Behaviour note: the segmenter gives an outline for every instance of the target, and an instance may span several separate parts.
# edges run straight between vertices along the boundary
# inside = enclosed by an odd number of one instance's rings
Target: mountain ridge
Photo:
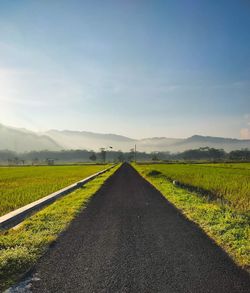
[[[139,151],[151,152],[155,151],[170,152],[180,152],[189,149],[193,149],[201,147],[207,147],[222,148],[228,151],[245,148],[250,148],[250,140],[244,140],[232,138],[196,135],[186,138],[156,137],[137,139],[110,133],[98,133],[87,131],[61,130],[52,129],[45,132],[36,132],[23,128],[12,127],[0,124],[0,150],[6,149],[18,152],[26,152],[34,150],[38,151],[43,150],[51,150],[55,151],[73,149],[83,149],[96,151],[103,147],[108,148],[111,146],[114,150],[129,151],[136,144]]]

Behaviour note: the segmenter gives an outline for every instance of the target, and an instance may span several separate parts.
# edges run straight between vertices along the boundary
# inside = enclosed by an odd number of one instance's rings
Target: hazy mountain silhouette
[[[66,130],[62,131],[54,130],[50,130],[50,131],[43,133],[48,136],[60,144],[63,148],[68,149],[83,149],[81,148],[90,149],[97,149],[103,147],[107,147],[115,145],[116,148],[123,147],[123,144],[129,144],[133,146],[133,142],[134,140],[127,137],[122,136],[113,134],[102,134],[83,131],[74,131]]]
[[[42,133],[36,133],[25,129],[9,127],[0,124],[0,150],[6,149],[21,152],[36,150],[84,149],[96,151],[103,147],[108,149],[111,145],[114,150],[128,151],[136,144],[139,151],[151,152],[154,151],[162,151],[179,152],[190,149],[195,149],[201,147],[207,147],[222,148],[226,151],[230,151],[245,148],[250,148],[250,140],[241,140],[237,139],[216,137],[196,135],[185,139],[176,138],[156,137],[141,139],[136,139],[114,134],[103,134],[84,131],[75,131],[65,130],[61,131],[57,130],[52,130]]]
[[[0,124],[0,149],[3,150],[7,149],[13,151],[19,152],[23,152],[35,150],[60,150],[61,146],[56,142],[48,136],[44,135],[39,135],[33,132],[29,131],[25,129],[11,127]]]
[[[191,137],[190,137],[175,144],[173,146],[176,151],[183,151],[189,149],[196,149],[200,147],[211,147],[219,149],[223,149],[226,151],[238,150],[244,148],[249,148],[250,150],[250,140],[242,140],[229,138],[215,137],[207,136],[195,135]]]

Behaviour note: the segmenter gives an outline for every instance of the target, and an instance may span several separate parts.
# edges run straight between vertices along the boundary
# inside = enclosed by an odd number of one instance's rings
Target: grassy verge
[[[48,249],[49,245],[55,241],[60,233],[64,231],[72,220],[86,205],[91,196],[100,188],[107,178],[115,172],[119,166],[116,166],[107,172],[99,176],[92,181],[88,183],[81,189],[79,189],[64,197],[54,203],[23,222],[18,228],[7,231],[0,234],[0,292],[14,283],[22,275],[36,263],[36,262],[44,253]]]
[[[243,267],[250,272],[250,221],[249,214],[236,211],[225,205],[222,205],[215,201],[209,201],[204,197],[198,195],[198,194],[187,191],[170,183],[163,174],[151,172],[149,171],[149,166],[137,165],[133,165],[141,175],[157,188],[166,198],[185,214],[187,218],[195,222],[219,245],[232,257],[237,264]],[[155,168],[151,166],[151,171]]]

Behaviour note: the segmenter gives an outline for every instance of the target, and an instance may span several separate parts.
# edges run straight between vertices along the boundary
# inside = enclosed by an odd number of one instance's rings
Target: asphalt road
[[[139,293],[156,292],[193,292],[210,292],[217,293],[249,292],[250,283],[248,274],[235,266],[225,253],[217,246],[195,225],[187,220],[157,191],[147,182],[129,165],[124,164],[106,183],[92,199],[85,210],[74,220],[68,229],[35,267],[34,272],[41,280],[32,283],[32,292],[68,292],[134,292]]]

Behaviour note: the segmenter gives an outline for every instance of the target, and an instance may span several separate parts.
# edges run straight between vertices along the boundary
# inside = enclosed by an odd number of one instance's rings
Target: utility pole
[[[134,161],[136,164],[136,145],[135,143],[134,152]]]

